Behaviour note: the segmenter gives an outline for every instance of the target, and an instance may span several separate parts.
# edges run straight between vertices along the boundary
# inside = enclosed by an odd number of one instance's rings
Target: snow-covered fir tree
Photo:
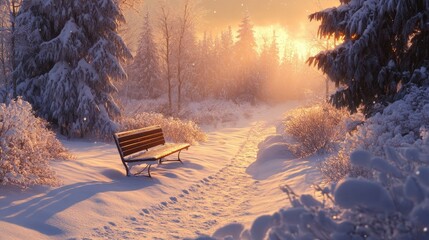
[[[16,20],[16,60],[19,64],[16,71],[18,79],[18,93],[31,103],[39,115],[59,125],[63,133],[70,135],[77,135],[84,136],[85,134],[106,135],[116,130],[115,118],[120,115],[120,111],[112,96],[117,89],[114,85],[114,80],[127,77],[120,63],[132,56],[117,32],[118,25],[124,18],[115,0],[96,0],[92,1],[82,0],[67,1],[59,0],[24,0]]]
[[[256,41],[254,35],[253,26],[251,23],[250,16],[246,14],[242,20],[241,24],[239,26],[237,37],[237,41],[235,45],[236,50],[238,59],[240,62],[247,63],[251,61],[253,61],[257,58],[256,45]]]
[[[236,81],[235,92],[234,96],[239,100],[250,101],[254,101],[258,90],[260,86],[258,75],[256,68],[256,64],[258,56],[256,49],[256,41],[254,35],[253,26],[250,20],[250,16],[246,14],[241,23],[238,30],[237,41],[235,44],[235,52],[236,56],[235,59],[238,65],[238,73],[236,77]]]
[[[162,92],[162,87],[159,62],[159,58],[149,15],[148,11],[144,18],[143,28],[138,45],[138,49],[132,64],[130,65],[129,76],[129,82],[127,88],[128,96],[137,99],[159,97]]]
[[[349,0],[341,2],[340,6],[324,10],[310,15],[310,20],[320,20],[319,35],[327,38],[331,37],[342,41],[334,49],[322,52],[309,60],[310,64],[315,64],[324,72],[340,87],[333,97],[333,102],[338,106],[347,106],[353,113],[362,104],[367,112],[371,114],[374,104],[391,101],[401,88],[409,83],[420,85],[427,83],[426,72],[428,64],[429,51],[427,47],[429,43],[429,31],[427,27],[429,14],[429,3],[425,1],[414,0],[408,1]]]

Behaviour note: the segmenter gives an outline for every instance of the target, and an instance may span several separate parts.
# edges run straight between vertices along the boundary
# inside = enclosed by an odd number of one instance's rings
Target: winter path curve
[[[236,153],[230,160],[229,164],[213,174],[202,179],[188,188],[183,190],[176,196],[172,196],[158,204],[143,208],[135,215],[127,217],[121,222],[111,222],[101,227],[94,228],[94,232],[92,237],[106,239],[180,239],[184,237],[190,237],[202,234],[210,234],[217,228],[233,221],[239,221],[248,218],[254,197],[260,192],[259,181],[253,179],[246,171],[247,167],[255,160],[258,149],[257,145],[274,130],[262,122],[256,122],[249,130],[246,137]]]

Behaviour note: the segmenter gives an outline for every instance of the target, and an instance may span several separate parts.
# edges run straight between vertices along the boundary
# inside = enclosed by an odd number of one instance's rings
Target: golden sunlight
[[[274,34],[275,34],[278,47],[279,51],[279,55],[280,59],[283,59],[287,51],[292,55],[297,55],[298,59],[303,61],[307,60],[308,56],[314,55],[322,49],[316,45],[312,43],[312,40],[310,39],[292,37],[284,26],[277,24],[276,25],[264,26],[255,26],[254,29],[255,37],[258,49],[258,52],[261,52],[265,42],[271,43]]]

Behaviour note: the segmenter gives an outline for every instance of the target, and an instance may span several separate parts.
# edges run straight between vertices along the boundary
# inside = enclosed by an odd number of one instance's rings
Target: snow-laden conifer
[[[154,37],[152,26],[148,11],[144,18],[143,29],[139,40],[137,52],[133,62],[130,67],[129,76],[128,96],[137,99],[157,97],[162,94],[162,87],[160,75],[160,69],[158,52]]]
[[[120,10],[114,0],[98,0],[92,1],[28,0],[23,2],[16,21],[16,59],[18,66],[15,73],[18,80],[18,93],[30,102],[39,115],[59,125],[64,133],[68,135],[83,135],[89,133],[99,135],[109,134],[116,129],[115,119],[120,113],[119,109],[112,96],[115,91],[114,80],[127,77],[120,63],[131,55],[121,38],[117,33],[118,23],[124,20]]]
[[[310,15],[310,19],[322,21],[319,30],[319,36],[336,39],[338,45],[333,49],[322,52],[309,60],[310,63],[315,65],[329,76],[334,83],[339,87],[337,92],[333,96],[333,102],[338,106],[346,106],[354,113],[361,104],[370,113],[374,103],[390,101],[396,95],[403,85],[410,83],[421,85],[425,84],[427,78],[417,76],[413,73],[428,65],[427,60],[429,52],[426,47],[429,43],[429,30],[427,26],[429,3],[425,1],[389,1],[367,0],[342,1],[340,6],[324,10]]]

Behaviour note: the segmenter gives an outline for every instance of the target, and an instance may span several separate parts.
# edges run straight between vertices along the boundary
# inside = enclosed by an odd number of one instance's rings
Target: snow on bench
[[[160,126],[153,126],[129,131],[115,133],[113,136],[123,164],[126,170],[126,175],[130,177],[130,163],[145,163],[146,167],[142,170],[134,175],[138,175],[142,173],[147,169],[148,177],[151,177],[150,170],[151,164],[157,163],[160,164],[165,161],[179,161],[183,163],[180,158],[180,153],[183,149],[187,150],[190,146],[190,144],[184,143],[166,143],[163,132]],[[178,160],[164,160],[165,156],[178,152]]]

